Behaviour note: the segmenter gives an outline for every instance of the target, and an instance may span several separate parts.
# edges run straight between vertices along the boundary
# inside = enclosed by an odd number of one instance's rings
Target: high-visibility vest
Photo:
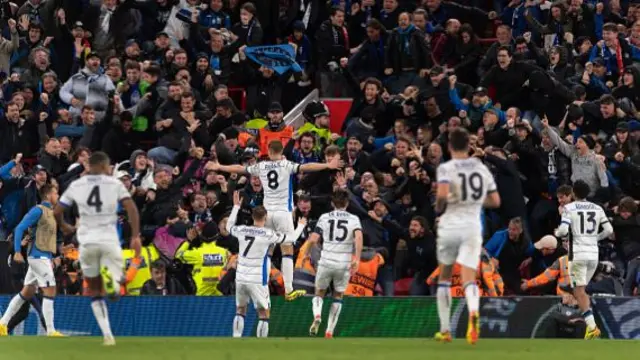
[[[145,282],[151,279],[151,264],[160,257],[158,250],[153,245],[142,247],[140,255],[136,262],[134,250],[126,249],[122,251],[124,262],[124,268],[126,272],[125,290],[127,295],[140,295],[140,292]]]
[[[184,242],[177,250],[175,258],[185,263],[193,266],[192,277],[196,286],[196,296],[219,296],[223,294],[216,288],[222,276],[222,272],[228,261],[229,256],[227,250],[218,246],[215,242],[207,243],[203,243],[200,247],[193,249],[188,249],[190,243]]]
[[[286,146],[289,141],[293,136],[294,131],[291,126],[285,126],[282,130],[278,131],[272,131],[265,128],[260,129],[258,133],[259,133],[258,140],[260,152],[259,155],[261,157],[268,155],[268,147],[271,142],[277,140],[281,141],[283,146]]]
[[[376,254],[374,257],[367,261],[361,260],[359,264],[358,271],[351,277],[344,295],[362,297],[369,297],[374,295],[375,286],[376,282],[378,269],[384,264],[384,259],[380,254]]]

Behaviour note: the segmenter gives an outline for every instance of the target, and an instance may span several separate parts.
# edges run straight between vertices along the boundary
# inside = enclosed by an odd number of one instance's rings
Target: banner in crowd
[[[247,57],[258,64],[272,69],[281,76],[289,70],[296,72],[301,72],[302,70],[295,60],[295,51],[292,45],[288,44],[283,44],[281,45],[259,46],[246,47],[244,52]]]
[[[231,297],[125,297],[109,304],[109,314],[115,334],[120,336],[231,336],[233,319],[235,314],[235,299]],[[423,338],[432,337],[439,327],[436,299],[432,297],[373,297],[369,298],[345,298],[336,332],[341,337],[394,337]],[[558,336],[558,316],[562,317],[562,309],[559,305],[560,299],[555,297],[511,297],[507,298],[481,298],[481,332],[484,338],[542,338]],[[619,339],[640,339],[640,298],[598,298],[594,300],[594,311],[604,337]],[[270,326],[270,337],[306,337],[312,320],[311,297],[285,303],[282,297],[272,298],[272,308]],[[56,326],[63,333],[73,336],[100,335],[92,313],[89,298],[60,296],[55,300]],[[467,327],[467,313],[464,299],[453,299],[451,328],[458,338],[463,338]],[[45,334],[34,308],[30,310],[28,318],[14,330],[14,335],[28,335]],[[257,314],[251,307],[245,319],[245,336],[254,336],[257,323]],[[0,296],[0,310],[5,311],[10,296]],[[328,316],[331,299],[325,299],[323,315]],[[320,329],[324,332],[325,321]]]

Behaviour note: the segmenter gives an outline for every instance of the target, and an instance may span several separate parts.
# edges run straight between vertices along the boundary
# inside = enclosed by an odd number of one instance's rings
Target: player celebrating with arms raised
[[[334,295],[334,301],[330,309],[329,320],[325,334],[325,338],[332,338],[341,311],[343,295],[348,285],[350,277],[357,271],[363,246],[363,239],[361,223],[358,217],[345,211],[349,204],[349,195],[346,190],[336,189],[332,196],[333,211],[322,215],[319,219],[314,231],[310,236],[308,241],[317,242],[321,237],[323,241],[322,249],[315,281],[316,295],[312,301],[312,308],[314,319],[309,331],[311,336],[317,335],[322,319],[323,298],[329,286],[333,281]]]
[[[296,239],[301,235],[306,224],[306,219],[300,218],[294,234],[290,235],[280,234],[264,226],[267,220],[267,210],[262,206],[257,206],[252,210],[253,226],[234,226],[242,202],[237,190],[233,196],[234,206],[227,221],[226,230],[238,239],[239,246],[238,259],[236,270],[236,302],[237,310],[233,325],[233,337],[241,337],[244,329],[244,319],[249,301],[253,301],[259,315],[259,320],[257,330],[257,337],[267,337],[270,305],[270,297],[268,283],[269,276],[268,259],[269,247],[273,244],[285,242],[287,236],[292,236]]]
[[[575,201],[565,205],[562,214],[561,224],[555,232],[555,236],[559,238],[569,235],[569,267],[574,295],[587,325],[585,339],[591,339],[598,338],[601,333],[595,322],[594,316],[590,306],[590,300],[585,289],[597,269],[599,257],[598,241],[608,238],[614,231],[603,209],[600,206],[585,200],[591,191],[588,184],[581,180],[574,181],[573,190]],[[598,234],[601,225],[604,230]]]
[[[123,265],[122,251],[117,231],[118,212],[118,202],[126,210],[131,228],[131,246],[137,258],[140,254],[139,219],[137,208],[129,193],[121,181],[110,175],[110,159],[104,152],[97,152],[92,154],[89,160],[89,174],[71,183],[59,201],[54,212],[58,224],[65,233],[72,233],[75,229],[63,220],[64,208],[76,204],[78,208],[79,224],[77,235],[79,246],[79,258],[82,271],[88,283],[90,295],[93,297],[91,305],[94,315],[104,337],[104,345],[115,345],[115,340],[111,330],[106,303],[102,296],[104,292],[111,296],[116,295],[123,280]]]
[[[28,212],[16,228],[14,238],[14,259],[16,263],[24,263],[24,259],[21,253],[21,245],[25,231],[34,226],[35,241],[28,250],[28,270],[25,277],[23,289],[10,302],[6,311],[0,321],[0,336],[7,336],[7,325],[12,317],[17,313],[24,303],[34,296],[38,287],[42,289],[43,298],[42,305],[42,310],[47,330],[47,336],[58,337],[64,336],[54,329],[54,311],[53,300],[56,294],[56,284],[52,261],[53,255],[56,251],[57,227],[52,208],[58,202],[58,189],[52,185],[46,183],[40,190],[40,195],[43,200],[41,204],[34,207]]]
[[[282,256],[282,267],[286,296],[286,300],[292,300],[306,294],[304,290],[293,290],[293,260],[294,248],[293,243],[298,239],[293,237],[294,230],[293,221],[293,198],[292,175],[302,172],[315,172],[330,169],[339,169],[343,164],[338,156],[328,163],[310,163],[301,165],[290,161],[283,157],[283,146],[281,142],[276,140],[269,143],[268,151],[269,159],[247,167],[240,165],[222,165],[210,162],[209,169],[214,171],[218,170],[230,173],[247,173],[253,176],[259,176],[264,189],[264,197],[263,204],[268,213],[266,226],[279,233],[287,235],[287,240],[281,244]]]
[[[500,207],[500,199],[493,176],[487,168],[479,159],[469,156],[469,133],[464,128],[457,128],[449,133],[449,149],[452,159],[438,166],[437,177],[436,212],[440,215],[437,232],[437,253],[440,269],[437,294],[437,302],[440,321],[440,331],[435,335],[437,341],[451,342],[450,326],[451,286],[452,269],[455,262],[461,265],[461,277],[469,314],[469,323],[467,331],[467,341],[471,344],[475,344],[479,336],[479,290],[476,283],[476,276],[482,250],[482,232],[481,215],[482,207],[495,208]]]

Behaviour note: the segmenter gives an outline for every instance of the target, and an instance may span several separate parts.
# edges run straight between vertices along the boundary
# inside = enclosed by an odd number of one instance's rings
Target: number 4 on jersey
[[[102,203],[100,195],[100,189],[98,185],[95,185],[91,191],[87,200],[87,204],[90,206],[94,207],[97,213],[101,213],[103,203]]]

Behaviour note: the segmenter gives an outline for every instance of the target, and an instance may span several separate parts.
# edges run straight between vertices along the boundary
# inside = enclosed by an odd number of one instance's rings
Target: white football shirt
[[[264,196],[263,205],[267,211],[286,211],[291,212],[293,209],[293,175],[298,173],[300,165],[285,159],[276,161],[263,161],[247,167],[246,171],[253,176],[259,176],[264,190]]]
[[[324,267],[335,269],[344,269],[349,267],[354,253],[355,231],[362,230],[360,219],[356,216],[348,212],[340,210],[334,210],[321,216],[318,221],[314,232],[321,236],[323,241],[321,256],[318,265]]]
[[[268,257],[268,252],[270,245],[284,242],[285,236],[267,228],[250,226],[233,226],[230,230],[230,234],[238,239],[239,246],[238,261],[236,269],[236,283],[267,285],[270,273]]]
[[[111,240],[119,242],[117,230],[118,210],[119,202],[131,196],[121,181],[111,176],[103,175],[86,175],[72,182],[58,202],[64,206],[69,207],[76,203],[80,217],[77,235],[79,243],[101,242]]]
[[[608,218],[605,212],[599,205],[586,201],[576,201],[565,205],[562,215],[561,226],[566,224],[569,228],[570,260],[599,260],[599,255],[598,244],[600,232],[600,226],[609,222]]]
[[[437,171],[437,179],[438,183],[448,183],[450,193],[446,209],[444,213],[440,218],[439,227],[445,228],[462,226],[467,227],[471,226],[475,227],[482,228],[481,219],[483,204],[486,198],[487,194],[497,191],[495,181],[493,176],[486,166],[478,159],[474,157],[464,159],[452,159],[438,166]]]

